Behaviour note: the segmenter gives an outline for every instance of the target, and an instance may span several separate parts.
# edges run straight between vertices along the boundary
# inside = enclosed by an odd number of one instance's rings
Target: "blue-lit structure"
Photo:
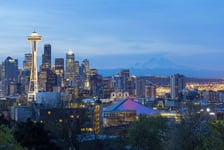
[[[103,125],[104,127],[119,126],[124,126],[128,125],[132,122],[135,121],[140,114],[149,115],[147,116],[157,115],[158,113],[158,112],[145,106],[134,101],[130,99],[126,99],[117,102],[108,107],[103,110]]]
[[[134,101],[130,99],[126,99],[121,101],[120,101],[106,108],[104,111],[121,111],[130,110],[134,110],[136,111],[136,115],[144,114],[147,115],[154,115],[158,113],[157,111],[145,106]]]

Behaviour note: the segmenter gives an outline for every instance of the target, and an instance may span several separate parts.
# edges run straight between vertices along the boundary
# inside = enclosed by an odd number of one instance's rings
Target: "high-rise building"
[[[28,95],[28,100],[29,102],[34,101],[36,101],[36,94],[38,91],[38,84],[37,67],[37,56],[38,42],[41,41],[41,37],[42,38],[38,33],[34,32],[31,32],[33,33],[29,36],[28,37],[28,41],[29,41],[31,45],[32,55],[32,63],[30,75],[30,79]]]
[[[4,67],[4,63],[2,62],[0,62],[0,82],[2,82],[4,78],[4,72],[5,74]]]
[[[145,96],[146,92],[145,94],[146,85],[146,81],[145,77],[137,77],[136,82],[136,96],[139,97],[145,97]]]
[[[20,75],[20,78],[21,82],[20,80],[22,90],[21,91],[22,93],[26,93],[28,92],[28,88],[30,79],[30,73],[32,65],[32,53],[26,53],[23,61],[23,68]]]
[[[5,75],[5,71],[4,62],[1,62],[0,65],[0,94],[3,95],[4,93],[5,86],[4,83]]]
[[[82,76],[84,79],[84,89],[89,91],[91,86],[90,83],[90,74],[89,61],[86,59],[84,59],[82,65]]]
[[[114,91],[112,84],[112,78],[110,77],[104,77],[102,81],[103,95],[102,97],[103,99],[110,98],[111,93]]]
[[[23,69],[22,71],[21,69],[20,78],[21,88],[22,88],[21,92],[23,93],[27,93],[28,92],[30,77],[30,69]]]
[[[145,97],[152,98],[150,99],[155,99],[156,97],[156,85],[151,83],[150,83],[146,85],[145,88]]]
[[[52,70],[48,69],[47,73],[47,77],[46,90],[48,92],[53,92],[53,87],[57,86],[57,76]]]
[[[124,90],[130,94],[128,95],[135,96],[136,96],[136,76],[131,76],[128,78],[126,90]]]
[[[98,74],[98,70],[96,69],[90,69],[90,75],[93,76]]]
[[[80,74],[80,70],[79,61],[75,61],[74,64],[75,71],[75,75],[79,75]]]
[[[51,67],[51,45],[49,44],[45,44],[44,47],[44,54],[42,56],[42,67],[40,68],[45,69],[50,69]]]
[[[82,63],[83,71],[85,75],[89,75],[90,74],[89,61],[88,59],[84,59]]]
[[[66,54],[66,80],[68,83],[70,85],[74,78],[75,74],[74,66],[75,56],[72,50],[68,50],[68,52]]]
[[[32,54],[30,53],[26,53],[25,56],[25,58],[23,62],[23,69],[29,69],[30,71],[32,64]]]
[[[53,87],[57,86],[57,75],[50,69],[42,69],[44,70],[40,71],[39,76],[39,81],[38,79],[39,85],[39,90],[42,91],[52,92],[53,91]]]
[[[128,88],[128,80],[130,76],[130,73],[128,69],[125,69],[121,71],[121,85],[123,90],[127,90]]]
[[[64,85],[64,81],[63,83],[64,77],[64,58],[56,58],[55,61],[55,73],[57,76],[57,85],[61,87],[65,86]]]
[[[97,96],[102,98],[103,96],[103,85],[102,83],[103,77],[95,72],[97,70],[93,69],[91,69],[91,70],[93,74],[90,75],[90,84],[91,82],[90,87],[92,95],[93,96]],[[92,70],[96,70],[94,71]]]
[[[113,76],[112,79],[112,86],[115,90],[119,91],[122,90],[121,79],[122,81],[121,76],[120,74],[117,74]]]
[[[171,95],[172,100],[173,99],[177,99],[181,98],[181,96],[183,92],[183,91],[185,88],[185,79],[184,75],[178,74],[173,74],[175,75],[171,75],[170,78]]]
[[[43,70],[41,70],[38,75],[38,90],[41,91],[46,91],[47,76],[47,69]]]
[[[18,60],[16,59],[10,58],[12,57],[7,57],[4,62],[5,73],[4,77],[5,76],[4,82],[5,86],[5,93],[4,91],[5,95],[11,96],[14,96],[16,93],[16,85],[18,82],[18,76],[19,72],[18,67]]]

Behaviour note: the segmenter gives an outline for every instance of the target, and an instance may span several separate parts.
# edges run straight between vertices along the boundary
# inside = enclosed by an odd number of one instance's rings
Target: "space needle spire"
[[[41,41],[42,37],[36,32],[34,32],[36,31],[32,32],[32,34],[27,37],[28,41],[30,42],[32,54],[32,64],[30,74],[30,79],[28,93],[28,102],[36,101],[36,95],[38,91],[38,84],[37,67],[37,54],[38,46],[38,42]]]

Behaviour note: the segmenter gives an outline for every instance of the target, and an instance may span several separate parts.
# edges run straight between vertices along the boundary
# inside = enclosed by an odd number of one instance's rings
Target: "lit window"
[[[46,112],[49,114],[47,115],[51,115],[51,111]]]
[[[72,113],[72,115],[70,115],[70,118],[73,119],[75,117]]]
[[[64,121],[61,119],[59,119],[59,123],[62,123]]]

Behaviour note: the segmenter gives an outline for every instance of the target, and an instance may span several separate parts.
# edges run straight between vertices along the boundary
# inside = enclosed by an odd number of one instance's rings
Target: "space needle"
[[[32,64],[30,74],[30,79],[28,93],[28,102],[31,102],[36,101],[36,95],[38,91],[38,84],[37,67],[37,54],[38,46],[38,42],[41,41],[42,37],[36,32],[32,32],[32,34],[27,37],[28,41],[30,42],[32,53]]]

